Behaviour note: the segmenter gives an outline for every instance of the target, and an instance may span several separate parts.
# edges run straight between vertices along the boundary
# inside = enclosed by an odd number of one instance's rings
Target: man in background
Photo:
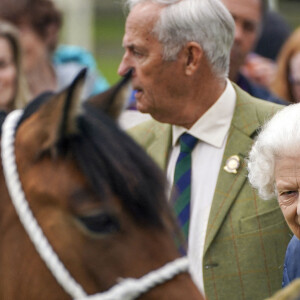
[[[274,77],[275,71],[275,65],[271,60],[256,56],[251,58],[251,53],[254,49],[262,31],[263,21],[264,16],[267,10],[267,0],[221,0],[233,16],[235,23],[235,30],[234,41],[231,53],[229,78],[243,89],[253,96],[259,98],[272,102],[287,105],[285,101],[274,95],[264,86],[268,86]],[[256,77],[256,81],[260,82],[260,85],[250,79],[250,74]],[[244,64],[246,65],[246,71],[243,75],[241,71]],[[256,68],[255,71],[250,68]],[[246,76],[248,72],[249,77]]]

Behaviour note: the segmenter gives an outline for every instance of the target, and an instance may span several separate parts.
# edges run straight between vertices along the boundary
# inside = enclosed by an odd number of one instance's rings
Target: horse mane
[[[100,197],[101,201],[107,201],[112,195],[116,195],[121,201],[123,206],[134,219],[141,225],[161,227],[163,223],[160,216],[163,210],[172,217],[169,211],[166,199],[166,181],[161,170],[155,164],[142,148],[135,143],[127,134],[123,132],[115,122],[103,112],[96,110],[86,102],[83,106],[85,111],[77,118],[78,133],[67,137],[58,143],[57,148],[59,155],[73,157],[79,168],[84,174],[92,188]],[[45,93],[38,97],[25,108],[23,116],[19,122],[18,126],[29,117],[45,102],[51,97],[52,93]]]

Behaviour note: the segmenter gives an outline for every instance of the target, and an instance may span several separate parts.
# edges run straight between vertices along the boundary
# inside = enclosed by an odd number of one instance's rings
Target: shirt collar
[[[226,79],[227,83],[224,91],[217,101],[203,114],[189,130],[183,127],[175,125],[172,126],[172,142],[173,146],[175,146],[180,136],[185,132],[189,133],[200,140],[217,148],[221,148],[224,142],[228,132],[230,126],[234,111],[236,99],[236,94],[234,89],[230,81]]]

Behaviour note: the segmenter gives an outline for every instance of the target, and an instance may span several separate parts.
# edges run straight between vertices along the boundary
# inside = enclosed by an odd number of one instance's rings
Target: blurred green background
[[[94,48],[94,53],[98,63],[99,68],[111,84],[115,83],[119,78],[117,72],[118,66],[122,58],[123,53],[122,40],[124,32],[125,18],[125,13],[122,8],[121,2],[110,0],[112,4],[104,6],[102,0],[102,6],[100,1],[96,2],[98,3],[95,10],[93,37],[95,47]]]
[[[67,18],[69,12],[74,13],[77,4],[77,18],[74,24],[78,26],[78,37],[75,43],[80,44],[90,50],[93,54],[97,61],[99,68],[110,84],[114,84],[119,78],[117,70],[123,54],[122,41],[124,31],[125,17],[125,13],[122,4],[122,0],[88,0],[84,1],[80,0],[54,0],[68,13],[64,14]],[[269,2],[273,8],[279,12],[286,20],[292,29],[300,25],[300,0],[263,0]],[[84,32],[90,36],[90,46],[85,41],[80,26],[86,28]],[[84,16],[88,14],[90,21],[90,25],[84,24]],[[74,33],[73,25],[69,33]],[[69,34],[65,32],[65,37]]]

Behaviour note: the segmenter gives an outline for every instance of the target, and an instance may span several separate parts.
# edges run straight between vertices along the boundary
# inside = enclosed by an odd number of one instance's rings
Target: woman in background
[[[277,70],[271,87],[271,91],[283,99],[288,101],[294,103],[300,102],[300,28],[297,28],[292,34],[283,46],[279,54],[277,61]]]
[[[0,110],[3,111],[8,112],[16,108],[23,108],[27,103],[30,99],[30,97],[27,86],[25,80],[23,72],[21,60],[22,59],[20,43],[19,42],[19,35],[17,29],[13,26],[3,21],[0,21]]]
[[[88,67],[87,79],[84,88],[82,98],[86,99],[90,96],[106,90],[109,86],[106,80],[96,68],[96,63],[92,55],[86,50],[76,46],[66,46],[57,48],[59,34],[62,24],[62,14],[56,7],[53,1],[49,0],[0,0],[0,18],[4,19],[15,25],[20,30],[20,41],[23,49],[24,55],[23,59],[24,63],[24,69],[31,94],[35,97],[44,92],[49,91],[59,91],[66,87],[84,67]]]

